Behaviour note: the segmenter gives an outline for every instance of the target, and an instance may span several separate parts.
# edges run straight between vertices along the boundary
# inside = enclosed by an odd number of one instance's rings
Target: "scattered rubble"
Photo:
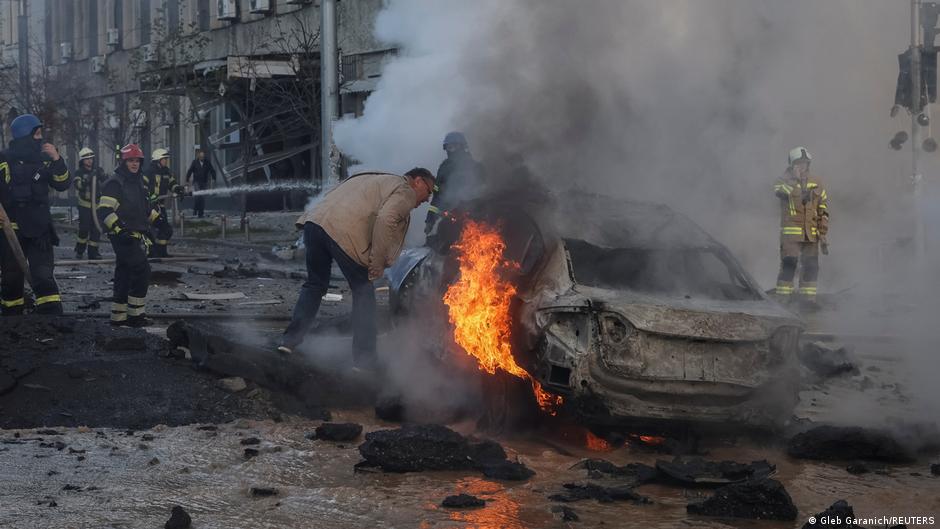
[[[640,463],[632,463],[622,466],[618,466],[608,461],[600,459],[586,459],[573,466],[572,468],[585,468],[588,472],[588,476],[592,478],[598,478],[604,475],[612,476],[620,478],[630,478],[632,486],[636,486],[657,481],[662,477],[660,471],[656,468]]]
[[[563,486],[567,492],[550,495],[548,500],[568,503],[590,499],[594,499],[602,503],[610,503],[616,501],[630,501],[636,504],[649,504],[653,502],[649,499],[634,492],[632,488],[628,486],[605,487],[590,483],[586,484],[566,483]]]
[[[765,478],[727,485],[716,490],[712,496],[703,501],[687,504],[687,513],[706,516],[756,519],[795,520],[799,512],[782,484],[773,479]]]
[[[458,495],[452,495],[447,497],[442,501],[441,506],[449,508],[472,508],[485,506],[485,501],[474,496],[462,493]]]
[[[241,417],[262,419],[270,416],[274,408],[270,402],[259,399],[232,398],[231,394],[210,383],[213,379],[209,374],[193,370],[188,363],[162,358],[159,354],[167,348],[165,341],[141,329],[113,328],[106,319],[69,316],[54,318],[30,315],[13,318],[0,318],[0,417],[0,428],[34,428],[46,425],[147,429],[159,424],[174,426],[196,423],[224,423]]]
[[[829,378],[843,374],[859,374],[858,363],[848,348],[844,346],[838,346],[821,342],[808,342],[799,349],[798,356],[801,362],[815,374],[823,378]]]
[[[279,494],[278,489],[271,487],[251,487],[250,492],[251,496],[256,497],[266,497],[275,496]]]
[[[234,393],[241,391],[247,388],[247,383],[243,378],[239,377],[230,377],[218,380],[219,385],[223,388]]]
[[[245,448],[243,452],[244,457],[246,460],[257,456],[260,454],[259,450],[251,448]]]
[[[245,446],[256,445],[260,444],[261,440],[255,437],[251,437],[247,438],[240,441],[240,444]]]
[[[353,423],[335,423],[325,422],[315,429],[316,439],[329,441],[346,442],[352,441],[358,438],[361,434],[363,429],[362,425]]]
[[[550,510],[554,513],[561,513],[562,517],[562,521],[571,521],[575,522],[580,520],[578,514],[572,509],[566,506],[559,505],[557,506],[553,506]]]
[[[816,427],[796,435],[789,440],[787,452],[790,456],[803,459],[824,460],[873,460],[900,463],[912,462],[915,458],[912,452],[900,444],[889,432],[855,427],[841,427],[825,425]]]
[[[847,472],[854,475],[858,475],[865,474],[871,472],[868,466],[863,462],[857,462],[847,466],[846,469]]]
[[[428,470],[482,470],[486,476],[493,478],[523,480],[535,474],[521,463],[507,461],[505,452],[499,444],[492,441],[472,442],[446,426],[432,425],[406,425],[396,430],[382,430],[366,434],[366,441],[358,448],[365,461],[357,464],[357,468],[378,468],[390,472],[414,472]]]
[[[190,529],[192,522],[192,520],[189,514],[180,506],[173,506],[170,519],[164,524],[164,529]]]
[[[706,486],[723,485],[754,479],[758,479],[770,476],[777,468],[765,460],[755,461],[749,464],[745,464],[732,461],[707,461],[700,458],[685,459],[678,457],[669,462],[660,460],[656,462],[656,468],[667,478],[685,485],[702,485]]]
[[[812,524],[808,522],[803,525],[801,529],[815,529],[820,526],[831,527],[842,529],[865,529],[853,523],[847,523],[847,520],[855,519],[854,509],[844,500],[839,500],[824,511],[815,516],[816,523]]]

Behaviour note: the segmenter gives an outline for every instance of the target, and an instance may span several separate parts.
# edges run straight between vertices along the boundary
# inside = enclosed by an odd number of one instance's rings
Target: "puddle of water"
[[[283,423],[242,421],[219,427],[219,432],[203,431],[193,426],[157,429],[128,436],[122,431],[102,430],[102,436],[93,431],[63,430],[62,437],[43,436],[47,442],[58,438],[81,453],[39,447],[39,441],[0,445],[0,523],[2,527],[39,529],[73,527],[115,528],[162,527],[173,505],[182,505],[191,515],[197,529],[270,528],[325,528],[396,527],[492,529],[556,528],[569,527],[554,514],[547,496],[561,490],[561,483],[588,481],[583,470],[570,468],[583,457],[603,457],[621,465],[632,462],[655,463],[655,459],[669,457],[648,453],[632,454],[626,448],[600,454],[572,446],[573,457],[563,455],[534,441],[502,441],[511,457],[517,456],[538,474],[527,483],[492,482],[473,472],[434,472],[403,474],[353,473],[353,465],[360,460],[356,442],[347,445],[306,440],[303,433],[314,429],[316,422],[289,420]],[[779,450],[744,446],[714,448],[708,458],[747,461],[765,458],[778,465],[778,475],[801,510],[798,522],[724,521],[686,516],[685,504],[708,495],[709,491],[648,484],[637,491],[655,501],[654,505],[608,504],[586,501],[569,504],[581,517],[581,527],[708,528],[800,528],[806,519],[841,498],[850,501],[858,515],[940,515],[940,479],[929,476],[928,464],[892,468],[887,475],[851,476],[840,466],[788,460]],[[463,492],[488,500],[484,508],[454,511],[439,506],[444,497]],[[367,431],[384,428],[364,412],[337,413],[336,421],[364,422]],[[259,437],[259,456],[246,460],[241,439]],[[276,487],[280,494],[269,498],[251,498],[249,491],[253,486]],[[84,487],[83,491],[62,491],[66,484]],[[22,438],[38,438],[34,431],[21,431]],[[4,431],[0,438],[12,439],[12,431]],[[141,440],[144,433],[154,435],[153,440]],[[58,504],[49,508],[46,495]]]

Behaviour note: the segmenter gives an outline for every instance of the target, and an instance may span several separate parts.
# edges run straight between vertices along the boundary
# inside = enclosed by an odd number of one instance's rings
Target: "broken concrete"
[[[777,520],[795,520],[799,511],[782,484],[772,479],[757,479],[729,485],[717,489],[713,495],[704,501],[688,504],[687,509],[688,513],[697,515],[736,518]]]
[[[809,342],[799,349],[798,356],[802,364],[808,368],[819,377],[828,378],[844,374],[859,374],[858,363],[849,348],[821,342]]]
[[[271,487],[252,487],[250,490],[250,495],[254,497],[266,497],[275,496],[279,494],[278,489]]]
[[[563,502],[575,502],[590,499],[594,499],[602,503],[610,503],[616,501],[630,501],[636,504],[646,504],[653,503],[649,499],[634,492],[632,488],[627,486],[605,487],[594,484],[585,484],[565,483],[563,486],[567,492],[550,495],[548,500]]]
[[[824,460],[872,460],[899,463],[912,462],[915,458],[913,452],[895,439],[890,432],[853,427],[841,427],[824,425],[816,427],[796,435],[789,440],[787,452],[790,456],[803,459]]]
[[[669,462],[660,460],[656,462],[656,468],[669,480],[685,485],[706,486],[726,485],[743,481],[768,477],[775,471],[776,467],[765,460],[755,461],[749,464],[745,464],[732,461],[707,461],[700,458],[685,459],[678,457]]]
[[[329,441],[346,442],[352,441],[358,438],[361,434],[363,429],[362,425],[353,423],[332,423],[326,422],[315,428],[316,439]]]
[[[442,501],[441,506],[449,508],[472,508],[485,506],[485,501],[474,496],[462,493],[462,494],[448,496]]]
[[[486,476],[496,479],[524,480],[535,474],[521,463],[507,461],[505,451],[494,441],[473,442],[446,427],[439,425],[408,425],[394,430],[382,430],[366,434],[366,440],[358,449],[365,460],[357,465],[359,469],[372,467],[391,472],[415,472],[427,470],[482,470]]]

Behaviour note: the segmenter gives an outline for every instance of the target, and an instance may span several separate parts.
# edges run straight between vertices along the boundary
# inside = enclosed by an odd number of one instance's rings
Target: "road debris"
[[[171,518],[164,524],[164,529],[189,529],[191,526],[192,520],[189,514],[180,506],[174,506],[171,511]]]
[[[656,468],[669,480],[686,485],[710,486],[723,485],[754,479],[758,479],[768,477],[774,472],[776,467],[765,460],[745,464],[732,461],[707,461],[700,458],[685,459],[678,457],[670,461],[656,461]]]
[[[687,513],[706,516],[774,520],[795,520],[799,511],[782,484],[773,479],[756,479],[732,484],[717,489],[712,496],[701,502],[690,503],[687,507]]]
[[[848,347],[835,345],[822,342],[807,342],[798,351],[799,359],[803,364],[819,377],[828,378],[844,374],[859,374],[858,363]]]
[[[445,498],[441,503],[443,507],[459,509],[464,508],[472,508],[485,506],[485,501],[472,495],[464,494],[460,494],[456,495],[452,495]]]
[[[346,442],[352,441],[358,438],[361,434],[363,430],[362,425],[353,423],[336,423],[326,422],[315,428],[315,438],[319,440]]]
[[[551,511],[554,513],[560,513],[562,521],[570,521],[575,522],[580,520],[580,518],[576,512],[569,507],[561,505],[555,505],[557,506],[552,506]]]
[[[631,487],[625,486],[605,487],[590,483],[586,484],[566,483],[562,485],[567,491],[551,495],[547,498],[552,501],[565,502],[575,502],[590,499],[594,499],[602,503],[610,503],[616,501],[629,501],[635,504],[648,504],[653,502],[650,499],[635,493]]]
[[[787,451],[790,456],[803,459],[826,460],[872,460],[899,463],[911,462],[915,459],[913,452],[894,438],[890,432],[856,427],[844,427],[825,425],[816,427],[796,435],[789,440]]]

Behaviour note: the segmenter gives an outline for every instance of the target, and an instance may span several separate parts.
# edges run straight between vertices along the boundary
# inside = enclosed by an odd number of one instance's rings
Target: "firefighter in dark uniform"
[[[114,174],[103,186],[97,212],[103,228],[107,233],[116,257],[116,263],[113,281],[113,297],[111,311],[111,325],[139,327],[147,324],[145,305],[150,276],[150,267],[147,257],[148,250],[151,245],[151,224],[159,231],[159,224],[165,221],[152,205],[140,169],[144,156],[142,150],[134,143],[121,148],[121,162]]]
[[[43,125],[35,115],[27,114],[15,118],[11,125],[13,139],[2,157],[6,163],[5,171],[0,163],[0,199],[15,230],[30,270],[36,313],[57,315],[62,313],[60,292],[54,277],[54,247],[58,244],[50,209],[49,188],[59,191],[66,191],[70,184],[70,175],[65,162],[54,145],[43,141]],[[2,271],[0,282],[0,303],[3,315],[22,314],[25,306],[24,285],[25,276],[5,238],[0,238],[0,267]]]
[[[81,259],[87,246],[88,252],[88,259],[93,260],[102,259],[99,251],[100,231],[93,218],[94,212],[94,206],[97,202],[102,187],[106,179],[104,172],[100,167],[95,166],[95,152],[89,148],[82,148],[79,153],[79,166],[74,175],[74,184],[78,193],[79,223],[78,236],[75,248],[76,259]],[[97,196],[92,196],[93,189]]]
[[[179,185],[169,168],[170,154],[167,149],[159,148],[153,151],[150,165],[143,171],[143,180],[148,189],[151,203],[164,220],[155,225],[156,230],[154,243],[150,250],[150,257],[168,257],[168,243],[173,234],[172,224],[168,219],[164,200],[159,198],[171,192],[181,197],[185,194],[184,186]]]
[[[484,172],[483,166],[470,153],[467,141],[463,133],[459,132],[450,132],[444,137],[443,148],[447,154],[447,158],[440,165],[437,174],[437,183],[435,187],[426,220],[425,232],[429,235],[436,233],[435,228],[443,215],[462,200],[475,195],[483,184]]]

